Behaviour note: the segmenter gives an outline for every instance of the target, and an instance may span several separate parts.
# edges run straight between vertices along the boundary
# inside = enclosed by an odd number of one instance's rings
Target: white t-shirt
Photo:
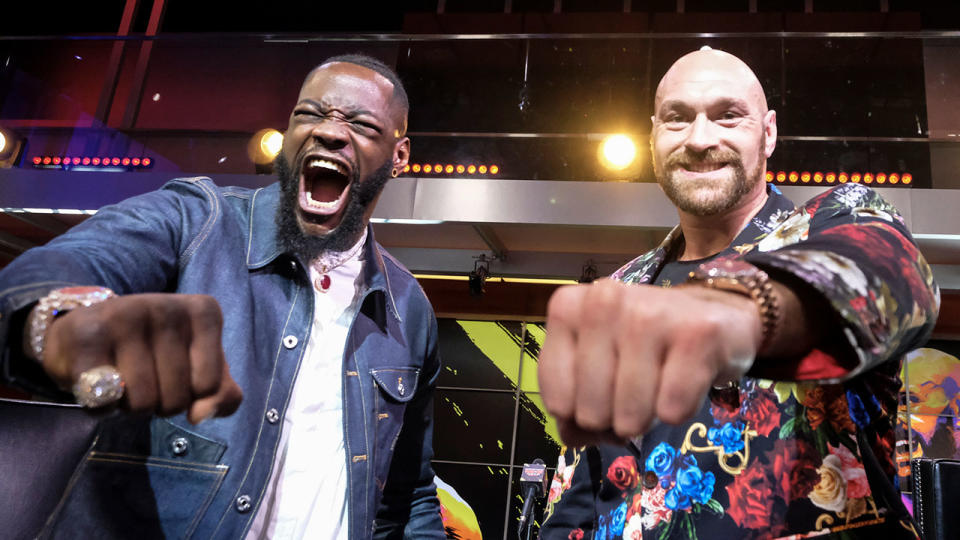
[[[346,540],[348,531],[347,492],[347,475],[342,414],[342,389],[343,351],[360,290],[363,265],[361,248],[355,256],[329,272],[330,286],[326,292],[320,292],[320,273],[311,265],[311,281],[314,285],[315,307],[311,333],[295,382],[290,402],[283,420],[281,438],[271,475],[264,498],[246,538],[250,540],[263,539],[317,539]],[[357,245],[349,251],[363,245],[367,238],[365,233]]]

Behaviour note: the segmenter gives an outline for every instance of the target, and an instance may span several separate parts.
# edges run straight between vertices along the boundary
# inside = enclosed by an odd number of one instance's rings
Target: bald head
[[[654,171],[658,181],[666,194],[684,214],[696,216],[723,216],[736,209],[749,208],[761,203],[765,196],[764,169],[776,143],[776,113],[767,109],[765,96],[756,75],[744,62],[731,54],[715,50],[701,50],[687,54],[675,62],[660,81],[656,94],[651,136]]]
[[[762,114],[767,112],[766,98],[760,82],[750,67],[734,55],[719,50],[707,49],[692,52],[678,59],[662,78],[657,88],[655,99],[655,110],[659,110],[665,96],[681,86],[707,88],[715,84],[733,85],[742,91],[739,97],[746,100]]]

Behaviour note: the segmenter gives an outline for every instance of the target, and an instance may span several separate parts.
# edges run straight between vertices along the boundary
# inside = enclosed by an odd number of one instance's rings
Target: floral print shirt
[[[735,387],[712,391],[696,416],[685,425],[659,425],[641,438],[639,458],[620,446],[565,448],[552,481],[541,539],[800,538],[829,534],[838,538],[918,538],[895,486],[894,427],[901,356],[924,342],[933,328],[939,307],[939,292],[898,211],[872,190],[859,184],[845,184],[820,194],[798,209],[773,186],[768,186],[769,200],[727,250],[715,256],[741,258],[782,278],[793,276],[806,286],[798,293],[820,295],[832,308],[833,324],[841,325],[847,343],[814,350],[798,361],[761,359]],[[677,226],[657,248],[633,260],[612,275],[625,282],[670,285],[670,257],[684,241]]]

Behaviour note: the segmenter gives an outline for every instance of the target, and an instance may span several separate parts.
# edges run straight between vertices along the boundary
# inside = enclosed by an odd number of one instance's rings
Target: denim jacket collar
[[[249,270],[259,269],[272,263],[284,253],[280,246],[275,215],[281,193],[278,181],[269,186],[253,191],[250,207],[250,226],[246,259]],[[396,305],[382,250],[375,240],[372,226],[368,224],[367,241],[364,247],[364,290],[361,295],[361,309],[367,309],[368,304],[375,306],[374,320],[385,326],[385,316],[387,310],[399,322],[403,322]],[[366,298],[373,293],[378,293],[382,297],[370,302]]]

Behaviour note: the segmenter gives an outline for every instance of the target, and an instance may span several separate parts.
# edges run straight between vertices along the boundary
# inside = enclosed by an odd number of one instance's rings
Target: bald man
[[[547,336],[540,358],[539,376],[543,399],[566,445],[553,479],[541,538],[767,538],[843,531],[851,538],[917,538],[896,487],[893,429],[902,354],[921,345],[935,325],[940,294],[898,211],[874,192],[858,184],[839,185],[797,208],[763,177],[777,142],[776,112],[768,109],[763,90],[753,71],[737,57],[717,50],[701,50],[681,57],[662,78],[656,92],[651,143],[657,182],[678,210],[679,224],[657,248],[629,262],[606,281],[558,289],[548,305]]]

